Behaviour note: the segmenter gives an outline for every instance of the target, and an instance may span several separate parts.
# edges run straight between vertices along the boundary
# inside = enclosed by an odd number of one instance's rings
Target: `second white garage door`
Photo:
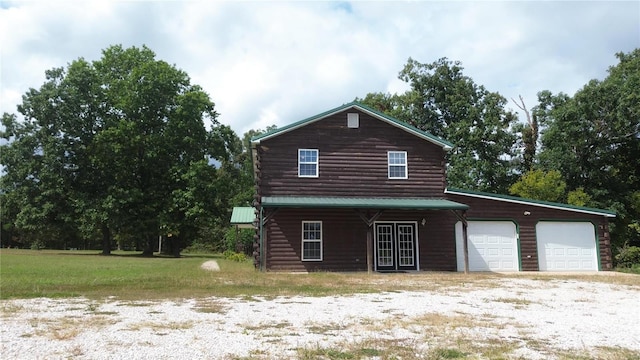
[[[595,228],[593,224],[589,222],[560,222],[542,221],[536,224],[536,236],[540,271],[597,271],[598,267]]]
[[[519,271],[517,231],[516,226],[513,222],[507,221],[468,221],[468,239],[469,271]],[[458,271],[464,271],[464,256],[462,236],[462,222],[456,223],[456,237],[457,265]]]

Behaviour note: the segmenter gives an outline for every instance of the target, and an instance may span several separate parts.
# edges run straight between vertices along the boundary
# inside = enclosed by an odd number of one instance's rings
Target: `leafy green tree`
[[[559,171],[553,170],[546,172],[538,169],[527,172],[516,182],[509,188],[509,192],[514,195],[529,199],[557,202],[562,202],[565,197],[566,184],[562,176]]]
[[[542,128],[541,137],[542,148],[539,157],[541,167],[545,169],[556,169],[563,175],[569,189],[582,188],[591,198],[594,206],[615,210],[619,214],[612,224],[612,240],[620,244],[630,241],[636,243],[640,242],[640,233],[638,229],[640,211],[633,204],[633,194],[640,190],[640,167],[637,162],[640,157],[640,84],[640,49],[636,49],[628,53],[617,53],[619,63],[609,69],[607,77],[603,80],[592,80],[572,97],[561,93],[554,95],[547,91],[539,93],[538,113]]]
[[[428,64],[420,63],[410,58],[404,68],[399,74],[399,78],[409,84],[411,89],[403,94],[398,95],[380,94],[367,94],[364,98],[356,100],[451,142],[456,145],[448,157],[448,183],[452,187],[498,192],[505,192],[514,179],[512,160],[515,155],[514,145],[517,137],[510,131],[516,120],[516,115],[505,110],[507,100],[499,94],[489,91],[464,74],[461,63],[442,58],[435,62]]]
[[[25,117],[20,122],[15,115],[5,114],[2,119],[5,130],[1,136],[8,141],[3,147],[0,157],[5,173],[2,178],[2,192],[10,199],[15,211],[15,226],[31,236],[101,238],[103,253],[109,255],[115,234],[121,239],[133,239],[149,255],[159,235],[173,231],[182,242],[191,240],[202,226],[220,214],[214,210],[227,205],[226,200],[229,196],[219,182],[221,171],[213,164],[218,163],[223,167],[232,160],[233,144],[238,138],[229,128],[218,123],[214,105],[207,94],[197,85],[192,85],[186,73],[163,61],[155,59],[155,54],[147,48],[112,46],[103,51],[102,59],[91,63],[79,58],[64,68],[48,70],[46,83],[39,90],[31,89],[26,93],[18,110]],[[183,243],[176,243],[172,251],[177,254]]]
[[[568,204],[578,206],[591,206],[592,198],[589,194],[585,192],[584,188],[580,187],[576,189],[568,192],[567,196],[567,200]]]

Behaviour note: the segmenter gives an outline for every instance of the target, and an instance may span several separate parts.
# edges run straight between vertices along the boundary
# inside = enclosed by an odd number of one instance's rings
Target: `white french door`
[[[416,232],[417,228],[416,223],[398,222],[381,222],[375,224],[375,236],[376,270],[381,271],[406,270],[417,270],[417,246],[416,242],[417,238]]]

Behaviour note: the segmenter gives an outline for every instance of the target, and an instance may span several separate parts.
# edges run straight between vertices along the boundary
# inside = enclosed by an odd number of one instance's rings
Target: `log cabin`
[[[254,265],[262,271],[354,271],[400,272],[423,271],[482,271],[505,272],[530,271],[589,271],[610,270],[612,266],[608,219],[616,215],[611,211],[533,200],[498,194],[447,188],[446,175],[446,153],[453,148],[453,144],[356,102],[352,102],[252,138],[251,147],[256,191],[253,206],[255,217]]]

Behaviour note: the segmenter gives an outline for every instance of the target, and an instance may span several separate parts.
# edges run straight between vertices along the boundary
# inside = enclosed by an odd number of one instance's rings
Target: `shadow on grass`
[[[182,254],[178,257],[170,254],[159,254],[155,253],[152,255],[145,255],[144,253],[136,251],[134,252],[124,251],[112,252],[111,254],[105,255],[98,251],[95,252],[86,250],[80,251],[66,251],[62,250],[59,252],[51,252],[52,255],[79,256],[88,256],[111,257],[134,258],[161,259],[176,259],[191,258],[214,259],[221,259],[224,257],[220,254]]]

